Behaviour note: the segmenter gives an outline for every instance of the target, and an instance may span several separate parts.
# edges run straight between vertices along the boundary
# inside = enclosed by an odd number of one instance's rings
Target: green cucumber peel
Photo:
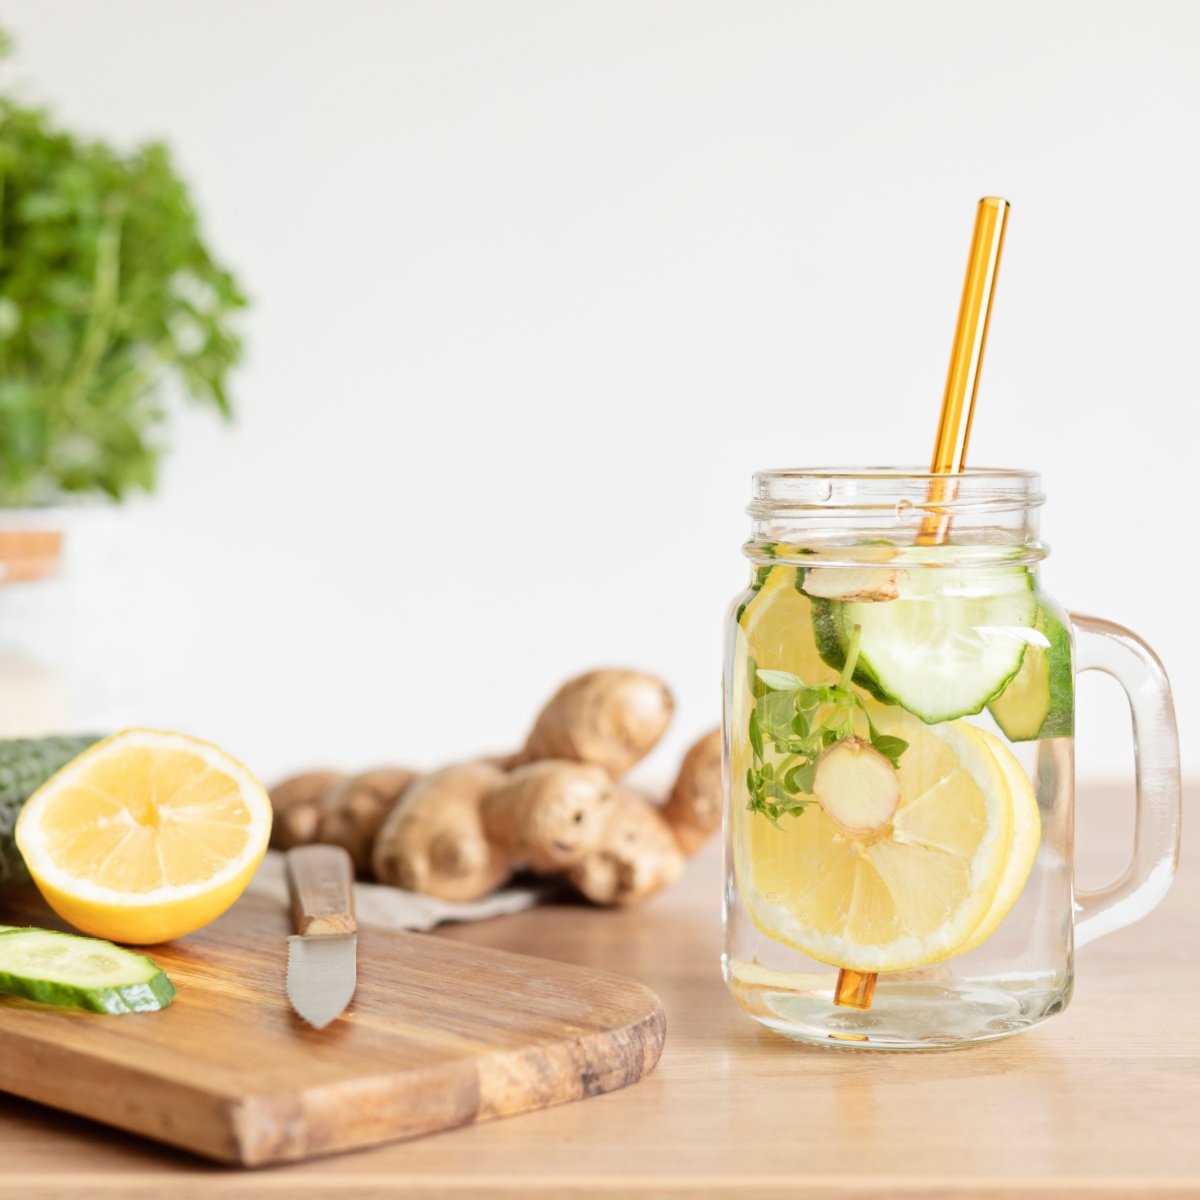
[[[752,582],[745,599],[738,607],[735,614],[735,623],[740,624],[743,616],[753,598],[763,587],[770,573],[774,568],[774,564],[767,564],[757,568]]]
[[[1074,724],[1074,679],[1070,629],[1052,610],[1040,605],[1034,628],[1047,641],[1045,646],[1031,642],[1026,649],[1021,669],[989,705],[989,711],[1004,735],[1013,743],[1072,736]]]
[[[940,568],[905,573],[896,599],[857,602],[826,599],[814,601],[812,616],[813,635],[820,658],[836,670],[844,670],[852,630],[860,630],[859,653],[853,667],[853,682],[883,703],[899,705],[929,725],[979,713],[1002,693],[1021,668],[1029,629],[1033,627],[1038,608],[1029,571],[1019,566],[986,574],[978,568]],[[980,584],[994,586],[994,590],[980,590]]]
[[[122,1014],[162,1010],[170,1004],[178,992],[167,975],[147,956],[103,940],[43,929],[0,926],[0,993],[49,1005],[108,1014]]]
[[[847,661],[846,640],[843,635],[842,612],[845,606],[842,602],[819,598],[812,598],[812,622],[815,644],[820,658],[829,666],[840,673],[844,671]],[[856,660],[851,681],[866,691],[875,699],[887,705],[893,705],[897,702],[883,690],[866,665]]]
[[[100,739],[98,735],[56,735],[32,739],[25,738],[0,740],[0,888],[27,881],[28,873],[16,845],[15,826],[24,803],[35,791],[59,770]]]

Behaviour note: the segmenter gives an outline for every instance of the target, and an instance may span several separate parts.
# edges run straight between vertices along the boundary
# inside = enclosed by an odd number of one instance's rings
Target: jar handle
[[[1179,744],[1171,691],[1165,671],[1152,649],[1130,630],[1109,621],[1072,613],[1077,671],[1099,670],[1117,679],[1126,694],[1132,714],[1135,753],[1136,807],[1133,854],[1123,873],[1105,888],[1076,892],[1075,942],[1078,947],[1144,917],[1161,901],[1170,886],[1178,860],[1181,818]]]

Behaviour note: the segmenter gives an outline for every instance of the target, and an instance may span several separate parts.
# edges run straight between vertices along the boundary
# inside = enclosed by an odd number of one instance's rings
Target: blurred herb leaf
[[[232,319],[247,303],[234,277],[214,259],[201,238],[196,210],[164,144],[151,142],[124,156],[104,143],[81,139],[57,127],[48,112],[0,94],[0,505],[48,502],[68,493],[101,493],[120,500],[133,489],[152,490],[162,449],[164,388],[175,384],[190,398],[229,417],[228,375],[243,349]],[[0,59],[8,53],[8,35],[0,28]]]

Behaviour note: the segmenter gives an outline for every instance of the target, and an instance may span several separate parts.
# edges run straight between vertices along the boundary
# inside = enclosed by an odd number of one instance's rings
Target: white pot
[[[50,508],[0,509],[0,738],[34,736],[63,732],[104,731],[117,725],[131,689],[128,656],[123,638],[126,614],[120,601],[122,573],[120,547],[123,521],[114,505],[88,504]]]

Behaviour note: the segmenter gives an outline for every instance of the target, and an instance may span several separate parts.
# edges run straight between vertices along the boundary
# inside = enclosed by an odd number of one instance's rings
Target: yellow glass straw
[[[1009,209],[1008,201],[995,197],[985,197],[979,201],[947,380],[930,470],[937,475],[951,475],[964,470],[992,304]],[[937,544],[947,540],[949,517],[944,513],[928,512],[917,539],[919,544]],[[931,508],[954,497],[955,485],[952,479],[932,483],[927,502]]]
[[[1008,201],[995,197],[985,197],[979,201],[948,374],[930,470],[933,475],[948,476],[931,482],[927,498],[927,513],[916,538],[918,544],[938,544],[947,540],[951,516],[937,508],[952,499],[956,490],[953,475],[964,470],[974,408],[1009,209]],[[877,975],[840,968],[833,998],[837,1005],[862,1009],[871,1008]]]

